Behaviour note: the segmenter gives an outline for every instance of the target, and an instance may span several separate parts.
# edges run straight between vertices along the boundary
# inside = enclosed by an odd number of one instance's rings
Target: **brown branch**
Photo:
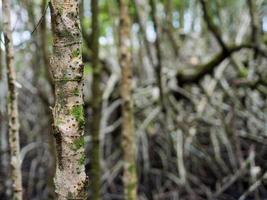
[[[94,177],[94,181],[90,181],[90,187],[92,191],[92,197],[91,195],[92,200],[96,200],[100,199],[101,187],[101,171],[100,158],[101,160],[100,153],[100,141],[99,136],[100,138],[102,111],[102,91],[101,86],[102,70],[102,66],[99,62],[99,41],[98,43],[99,35],[99,7],[98,0],[91,0],[92,26],[92,49],[95,51],[92,51],[92,66],[93,72],[91,89],[94,99],[92,102],[92,114],[93,116],[90,124],[91,126],[92,145],[91,154],[91,164],[92,168],[90,172],[91,177]]]
[[[178,72],[176,77],[180,86],[190,83],[196,83],[201,80],[204,76],[208,74],[212,74],[214,70],[219,64],[230,56],[234,53],[241,50],[245,48],[252,48],[252,45],[248,44],[242,44],[236,46],[228,47],[228,49],[227,51],[223,51],[223,50],[212,58],[211,60],[205,63],[194,67],[195,68],[194,70],[190,69],[186,69],[179,71]]]
[[[202,79],[206,74],[210,74],[213,73],[214,69],[224,60],[229,57],[231,57],[232,53],[236,52],[244,48],[253,48],[258,50],[256,51],[264,57],[267,57],[267,53],[265,49],[261,48],[260,45],[255,45],[254,42],[251,44],[243,44],[235,46],[230,47],[226,45],[221,36],[220,29],[214,23],[208,10],[207,4],[207,0],[200,0],[201,6],[202,4],[204,18],[206,23],[207,23],[208,28],[214,36],[220,45],[222,49],[220,53],[214,56],[211,60],[204,64],[201,64],[195,67],[197,69],[195,70],[184,70],[177,73],[177,77],[179,85],[181,85],[189,83],[195,83]]]

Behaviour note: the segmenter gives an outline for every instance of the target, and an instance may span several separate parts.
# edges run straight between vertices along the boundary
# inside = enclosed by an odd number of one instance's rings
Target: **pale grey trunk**
[[[13,194],[13,198],[11,199],[18,200],[22,200],[22,189],[21,166],[20,154],[19,137],[19,130],[18,107],[17,97],[16,78],[16,74],[14,66],[14,52],[13,45],[11,28],[10,7],[10,0],[2,0],[3,15],[3,19],[4,23],[3,22],[4,37],[5,43],[7,72],[8,88],[8,133],[10,149],[11,163],[11,175]]]
[[[84,104],[82,91],[83,83],[83,67],[81,55],[81,47],[82,37],[80,29],[79,8],[79,0],[52,0],[50,4],[53,35],[54,40],[53,43],[53,55],[50,60],[50,68],[55,86],[55,105],[53,109],[54,132],[56,140],[57,158],[57,164],[56,173],[54,181],[57,195],[59,200],[72,199],[86,199],[85,189],[86,181],[86,177],[84,163],[85,158],[84,149],[84,121],[83,104]]]

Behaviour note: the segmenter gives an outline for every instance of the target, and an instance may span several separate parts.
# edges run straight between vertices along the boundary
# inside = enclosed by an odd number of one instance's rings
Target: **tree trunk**
[[[136,18],[138,25],[139,23],[140,28],[140,32],[142,35],[146,51],[147,55],[152,67],[154,67],[154,61],[152,53],[151,46],[147,38],[146,33],[146,28],[145,19],[146,19],[143,13],[143,10],[141,6],[139,4],[141,3],[137,0],[134,0],[134,4],[136,12]]]
[[[249,9],[250,16],[251,18],[251,23],[250,21],[251,27],[251,41],[254,46],[255,51],[255,55],[254,57],[256,58],[258,53],[258,49],[260,45],[261,36],[260,27],[260,21],[259,17],[257,13],[258,13],[257,5],[257,1],[253,0],[247,0],[248,5]]]
[[[175,35],[175,31],[173,25],[172,26],[173,20],[173,12],[172,7],[173,9],[173,4],[172,0],[167,0],[164,6],[165,13],[166,17],[166,23],[164,27],[164,31],[166,34],[169,40],[173,50],[175,56],[178,56],[179,52],[179,45],[176,40]]]
[[[14,53],[12,35],[11,29],[10,6],[10,0],[2,0],[4,24],[3,25],[4,35],[6,55],[7,74],[8,86],[8,121],[9,125],[8,132],[11,159],[11,175],[13,194],[13,199],[18,200],[22,200],[22,188],[21,165],[20,155],[19,134],[19,127],[18,108],[18,104],[16,82],[16,74],[14,66]]]
[[[184,0],[180,0],[179,5],[179,24],[180,30],[184,31],[184,18],[185,4]]]
[[[43,14],[43,18],[41,23],[39,32],[40,36],[39,38],[42,57],[43,68],[45,75],[45,77],[48,82],[51,89],[51,93],[50,91],[47,96],[40,91],[42,90],[39,90],[40,94],[38,95],[43,96],[46,98],[42,98],[43,102],[44,102],[45,106],[49,107],[53,104],[51,103],[50,103],[48,95],[53,97],[54,97],[54,88],[52,76],[50,73],[49,68],[49,54],[47,42],[47,36],[48,38],[47,31],[47,24],[46,15],[48,7],[48,1],[46,0],[42,0],[41,6],[41,10]],[[53,161],[53,166],[50,173],[54,175],[55,171],[55,152],[54,139],[52,135],[50,134],[48,138],[49,146],[49,150],[51,154]],[[50,111],[50,109],[47,109],[45,113],[48,120],[47,125],[52,124],[53,120]],[[50,176],[48,180],[48,184],[52,189],[54,185],[53,180],[53,176]],[[48,131],[49,133],[53,133],[53,128],[50,126]]]
[[[92,115],[93,115],[91,127],[92,127],[92,149],[91,156],[92,166],[90,175],[94,180],[90,182],[92,193],[92,200],[100,200],[101,180],[100,172],[101,174],[100,157],[100,142],[99,140],[101,119],[102,105],[102,92],[100,87],[101,81],[101,65],[99,65],[99,44],[98,40],[99,36],[98,17],[99,10],[98,5],[98,0],[91,0],[92,22],[92,66],[93,70],[92,91],[92,95],[94,99],[92,102]]]
[[[128,11],[128,0],[120,0],[120,14],[119,37],[119,62],[121,67],[122,73],[121,91],[122,103],[122,113],[123,117],[122,128],[122,145],[123,151],[124,171],[123,178],[125,198],[129,200],[133,200],[137,199],[137,184],[136,163],[135,165],[136,158],[135,154],[136,148],[134,125],[133,105],[132,94],[132,69],[130,47],[130,19]]]
[[[33,74],[32,84],[36,86],[38,85],[38,83],[41,73],[40,69],[42,68],[38,67],[41,65],[41,52],[37,50],[41,48],[38,34],[32,34],[31,37],[33,42],[31,44],[32,48],[34,48],[33,53],[34,51],[34,56],[32,56],[31,61],[31,66]],[[36,24],[36,16],[33,3],[29,1],[25,1],[25,8],[27,11],[27,15],[28,13],[30,27],[31,27],[33,31]]]
[[[3,78],[3,70],[2,57],[2,50],[0,46],[0,82]]]
[[[53,91],[53,83],[51,75],[49,71],[49,59],[47,41],[47,25],[46,14],[45,16],[47,9],[47,0],[42,0],[41,9],[43,11],[44,15],[42,21],[40,25],[40,34],[41,38],[40,40],[42,51],[43,62],[45,71],[45,75],[48,81],[50,86],[52,89]]]
[[[162,58],[161,48],[160,41],[160,32],[158,24],[158,22],[156,14],[157,13],[156,8],[155,0],[150,0],[151,13],[153,22],[154,28],[156,35],[155,45],[156,49],[156,53],[157,61],[156,70],[157,82],[159,90],[160,98],[160,103],[163,113],[167,112],[166,111],[165,98],[164,83],[162,71],[163,71]]]
[[[85,159],[84,146],[84,111],[83,104],[84,104],[82,91],[83,83],[83,65],[81,55],[82,50],[81,47],[82,37],[80,29],[79,8],[79,1],[75,0],[52,0],[50,4],[53,36],[53,55],[50,60],[50,68],[55,86],[55,105],[53,109],[53,120],[54,132],[56,140],[57,158],[57,165],[55,179],[54,179],[56,191],[59,200],[72,199],[85,199],[86,193],[85,195],[86,177],[84,163]]]

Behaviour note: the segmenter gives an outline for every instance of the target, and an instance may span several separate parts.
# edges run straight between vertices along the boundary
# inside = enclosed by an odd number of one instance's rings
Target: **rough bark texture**
[[[59,200],[68,199],[85,199],[85,193],[86,177],[84,163],[85,158],[84,149],[84,116],[82,86],[83,88],[83,67],[81,55],[81,37],[79,14],[79,1],[75,0],[52,0],[50,4],[53,35],[53,55],[50,60],[50,68],[55,86],[55,105],[53,109],[54,132],[56,140],[57,158],[57,164],[56,173],[54,181],[57,195]]]
[[[122,102],[122,112],[123,116],[122,129],[122,146],[123,150],[124,170],[123,179],[124,187],[125,199],[132,200],[137,199],[137,180],[135,158],[136,158],[135,153],[136,149],[135,142],[134,120],[133,111],[132,88],[132,67],[131,63],[130,42],[130,19],[128,11],[128,0],[120,0],[120,12],[119,43],[119,53],[120,51],[119,60],[122,72],[121,92]]]
[[[8,84],[8,119],[9,127],[8,129],[11,160],[11,175],[13,194],[13,198],[11,199],[18,200],[22,200],[22,189],[21,166],[20,154],[19,137],[19,128],[18,109],[16,81],[16,74],[14,66],[14,53],[11,28],[10,8],[10,4],[9,0],[3,0],[2,3],[4,23],[3,24],[4,35],[6,55],[7,74]]]
[[[90,176],[93,177],[93,181],[90,182],[92,193],[92,200],[100,200],[101,179],[100,172],[101,174],[100,159],[100,142],[99,140],[101,119],[102,101],[102,92],[100,87],[101,81],[101,65],[99,65],[99,46],[98,39],[99,35],[98,20],[98,0],[91,0],[92,22],[92,60],[93,73],[92,90],[92,95],[94,99],[92,102],[92,109],[93,115],[91,127],[92,133],[91,131],[92,139],[92,149],[91,156],[92,166]]]

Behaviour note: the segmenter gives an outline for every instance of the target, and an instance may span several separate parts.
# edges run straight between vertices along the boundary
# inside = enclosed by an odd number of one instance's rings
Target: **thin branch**
[[[212,33],[213,34],[217,41],[220,45],[223,51],[228,51],[228,49],[226,45],[221,36],[220,30],[214,23],[210,14],[208,10],[207,3],[207,1],[205,0],[200,0],[200,2],[202,6],[204,18],[207,24],[208,28]]]
[[[263,181],[267,179],[267,172],[265,172],[262,176],[251,185],[246,192],[241,195],[238,200],[244,200],[253,192],[259,187],[261,186]]]
[[[50,1],[49,1],[46,6],[40,19],[37,24],[34,28],[32,32],[31,31],[31,35],[33,35],[37,29],[44,19],[48,8],[50,3]]]

